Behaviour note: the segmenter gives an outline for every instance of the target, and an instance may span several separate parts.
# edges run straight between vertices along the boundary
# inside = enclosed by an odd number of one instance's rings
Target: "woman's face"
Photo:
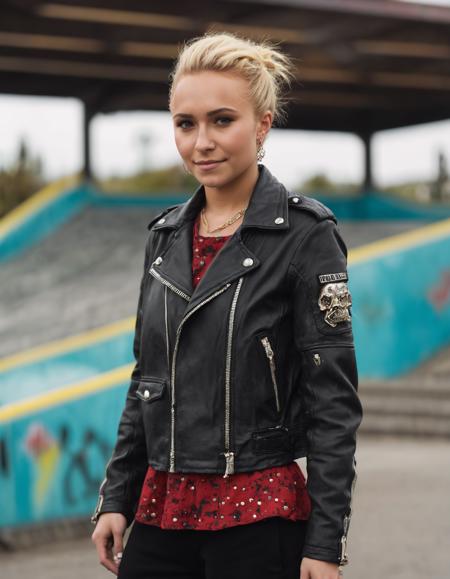
[[[201,184],[208,187],[223,187],[256,169],[257,140],[263,140],[271,125],[272,113],[268,110],[260,119],[256,118],[253,105],[249,98],[247,81],[234,73],[226,72],[203,71],[184,75],[178,81],[173,90],[170,106],[174,127],[176,145],[186,167]]]

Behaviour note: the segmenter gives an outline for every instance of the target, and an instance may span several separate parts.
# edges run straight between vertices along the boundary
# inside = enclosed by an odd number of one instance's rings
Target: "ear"
[[[272,125],[273,119],[273,114],[270,110],[266,110],[263,114],[259,119],[257,123],[256,131],[257,133],[258,139],[262,142],[264,141]]]

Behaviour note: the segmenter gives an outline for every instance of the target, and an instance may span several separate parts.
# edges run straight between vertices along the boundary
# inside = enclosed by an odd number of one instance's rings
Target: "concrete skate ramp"
[[[88,206],[53,233],[24,252],[17,258],[2,265],[0,269],[0,358],[51,341],[80,333],[136,314],[139,285],[143,267],[145,243],[148,231],[147,224],[156,213],[151,207],[114,207]],[[347,221],[341,220],[338,225],[349,248],[357,246],[418,227],[427,221]]]
[[[87,516],[94,507],[107,459],[111,453],[133,366],[131,347],[148,223],[158,210],[148,206],[106,206],[89,204],[52,233],[0,267],[0,385],[0,479],[6,491],[0,499],[0,529],[70,517]],[[350,250],[390,236],[416,229],[427,221],[346,221],[340,218],[339,227]],[[387,396],[378,399],[379,386],[376,395],[365,389],[365,397],[369,398],[367,430],[376,432],[380,414],[386,415]],[[403,419],[401,431],[408,434],[417,431],[417,410],[414,404]],[[439,418],[443,425],[447,416],[442,400],[448,397],[442,387],[432,387],[439,405]],[[400,431],[398,412],[396,408],[385,428]],[[423,434],[436,433],[428,422],[420,427]],[[441,428],[438,435],[449,436],[448,429]]]

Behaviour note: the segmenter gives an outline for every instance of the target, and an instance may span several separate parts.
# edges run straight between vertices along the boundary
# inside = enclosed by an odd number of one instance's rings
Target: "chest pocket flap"
[[[159,399],[163,397],[166,390],[167,386],[166,380],[159,378],[146,378],[139,381],[138,387],[136,391],[136,396],[145,402],[152,402]]]

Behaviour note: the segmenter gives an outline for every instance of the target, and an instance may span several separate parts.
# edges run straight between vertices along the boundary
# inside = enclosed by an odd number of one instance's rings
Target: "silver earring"
[[[265,150],[262,145],[262,143],[258,143],[257,152],[257,156],[256,154],[257,161],[261,161],[263,158],[265,154]]]

